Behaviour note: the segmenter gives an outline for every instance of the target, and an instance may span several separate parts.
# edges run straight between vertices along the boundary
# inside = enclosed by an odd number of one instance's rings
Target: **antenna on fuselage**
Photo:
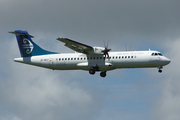
[[[128,50],[127,48],[127,45],[125,45],[125,47],[126,51],[130,51],[131,49],[131,45]]]

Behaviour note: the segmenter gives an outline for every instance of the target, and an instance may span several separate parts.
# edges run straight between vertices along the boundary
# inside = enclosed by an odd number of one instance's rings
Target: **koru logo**
[[[31,41],[26,38],[24,38],[23,41],[23,46],[22,44],[23,49],[26,49],[26,53],[29,54],[31,53],[34,47],[32,43],[30,42]]]

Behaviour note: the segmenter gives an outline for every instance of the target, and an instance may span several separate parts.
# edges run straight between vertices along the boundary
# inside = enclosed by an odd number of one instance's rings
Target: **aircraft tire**
[[[160,70],[158,70],[159,73],[163,73],[162,72],[161,68]]]
[[[106,77],[106,72],[101,72],[100,75],[102,77]]]
[[[95,70],[94,69],[90,69],[89,72],[92,76],[93,75],[95,74]]]

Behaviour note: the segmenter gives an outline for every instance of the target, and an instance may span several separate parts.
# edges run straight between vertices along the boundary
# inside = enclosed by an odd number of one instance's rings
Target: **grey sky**
[[[0,74],[0,119],[5,120],[29,120],[33,119],[44,120],[64,120],[75,119],[79,120],[83,119],[90,120],[123,119],[128,120],[132,119],[179,120],[180,102],[179,73],[180,35],[180,16],[179,12],[180,1],[176,0],[153,0],[149,1],[145,0],[138,0],[134,1],[128,0],[123,1],[119,0],[84,0],[76,0],[72,1],[68,0],[33,0],[29,1],[19,0],[0,0],[0,42],[1,53]],[[152,48],[160,51],[172,60],[171,64],[165,67],[162,74],[158,74],[156,69],[146,69],[120,70],[109,72],[107,78],[103,79],[98,75],[92,76],[84,71],[53,71],[26,65],[24,65],[13,62],[13,58],[20,56],[17,44],[14,36],[7,32],[12,31],[16,29],[26,30],[35,37],[33,40],[42,47],[49,50],[61,52],[74,52],[63,46],[64,45],[55,39],[58,37],[67,37],[90,45],[99,46],[103,46],[103,40],[107,41],[110,40],[110,47],[114,50],[125,50],[125,45],[130,46],[134,50],[142,50]]]
[[[40,31],[45,31],[49,33],[51,32],[55,34],[61,34],[77,36],[77,35],[86,38],[88,34],[88,36],[94,37],[110,35],[110,37],[128,36],[137,35],[152,37],[163,36],[171,36],[178,35],[176,30],[179,30],[179,23],[180,19],[179,10],[179,1],[158,0],[146,1],[142,0],[130,1],[119,1],[115,0],[111,1],[98,0],[98,1],[93,0],[89,1],[78,0],[70,1],[60,0],[62,1],[52,0],[54,1],[40,0],[36,1],[34,0],[30,1],[12,0],[2,1],[1,8],[2,24],[5,28],[10,29],[10,28],[25,29]]]

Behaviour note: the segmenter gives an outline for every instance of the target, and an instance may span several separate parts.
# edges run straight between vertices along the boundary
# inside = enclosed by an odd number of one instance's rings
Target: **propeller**
[[[107,55],[109,60],[109,53],[108,52],[112,50],[110,49],[108,49],[109,39],[106,47],[105,40],[104,43],[105,49],[101,51],[104,53],[105,57],[104,61],[106,58]]]

